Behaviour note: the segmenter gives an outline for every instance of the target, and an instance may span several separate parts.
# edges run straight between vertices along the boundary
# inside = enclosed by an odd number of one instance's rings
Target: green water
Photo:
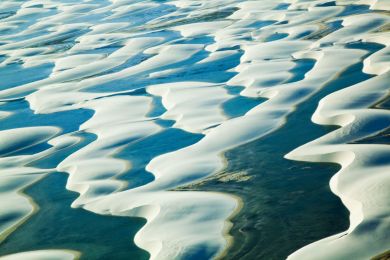
[[[108,216],[103,216],[81,209],[73,209],[69,206],[79,195],[65,189],[67,175],[63,173],[53,172],[37,183],[32,185],[24,191],[39,207],[38,211],[0,244],[0,256],[25,251],[45,249],[69,249],[81,252],[81,259],[149,259],[149,254],[135,245],[133,241],[135,234],[146,223],[145,219]],[[57,150],[48,156],[41,158],[30,163],[25,166],[47,169],[54,168],[68,156],[96,139],[95,135],[77,130],[79,126],[93,115],[92,111],[86,110],[72,110],[48,115],[44,114],[34,114],[23,99],[14,101],[0,103],[0,110],[14,113],[13,115],[0,121],[0,130],[21,127],[26,127],[47,125],[62,128],[62,134],[67,133],[81,138],[80,142],[65,148]],[[46,150],[51,146],[46,143],[42,143],[23,150],[14,152],[13,155],[34,154]]]
[[[0,246],[0,256],[23,251],[46,249],[69,249],[81,252],[81,259],[149,259],[149,254],[135,245],[133,239],[137,231],[147,222],[141,218],[134,218],[107,216],[98,215],[79,208],[75,209],[69,207],[79,194],[65,190],[66,174],[55,172],[29,188],[24,192],[29,196],[33,197],[35,202],[40,206],[39,211],[34,215],[25,223],[8,237]]]

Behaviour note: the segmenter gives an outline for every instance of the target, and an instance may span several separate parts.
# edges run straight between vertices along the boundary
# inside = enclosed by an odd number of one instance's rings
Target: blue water
[[[370,78],[372,76],[362,73],[362,63],[357,63],[339,75],[308,100],[298,106],[294,112],[288,116],[286,123],[278,130],[264,137],[257,140],[233,149],[225,153],[228,165],[223,171],[227,173],[244,172],[252,178],[245,182],[221,182],[216,179],[199,186],[197,189],[232,193],[242,198],[243,202],[243,208],[233,220],[233,227],[230,233],[234,238],[233,246],[229,250],[226,259],[266,259],[275,260],[284,259],[290,254],[302,247],[320,239],[343,231],[348,228],[348,212],[338,198],[331,193],[329,186],[329,179],[341,168],[335,164],[299,162],[286,160],[283,156],[295,148],[336,129],[336,127],[314,125],[310,119],[320,99],[332,92],[352,85]],[[357,43],[349,45],[350,48],[356,48],[367,49],[373,52],[384,47],[379,45]]]

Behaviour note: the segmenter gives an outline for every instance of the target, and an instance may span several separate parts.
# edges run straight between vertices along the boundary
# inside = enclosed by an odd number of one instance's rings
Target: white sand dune
[[[290,256],[290,259],[305,259],[310,256],[316,259],[353,259],[368,258],[386,251],[390,242],[388,234],[390,223],[387,216],[389,210],[388,199],[390,195],[389,191],[390,179],[388,175],[390,168],[389,161],[390,151],[388,145],[378,144],[350,144],[356,140],[360,140],[378,134],[388,128],[390,124],[390,114],[388,110],[369,108],[388,95],[388,84],[390,77],[388,72],[348,88],[332,93],[321,101],[313,117],[314,122],[320,124],[340,125],[341,128],[299,148],[286,155],[288,159],[306,160],[324,162],[333,162],[341,164],[342,168],[330,181],[332,191],[339,196],[350,212],[350,228],[345,232],[309,245]],[[348,247],[352,250],[344,250]]]
[[[39,260],[68,260],[77,259],[77,258],[79,254],[76,252],[61,250],[37,250],[39,251],[34,251],[18,253],[2,257],[0,257],[0,259],[5,260],[20,260],[24,259]]]
[[[12,120],[13,113],[3,109],[7,103],[24,99],[36,115],[87,108],[95,113],[78,127],[78,131],[96,135],[96,140],[75,151],[52,169],[28,167],[29,163],[81,142],[72,132],[65,133],[57,127],[39,126],[0,130],[0,201],[8,201],[0,208],[0,218],[13,211],[15,217],[0,227],[0,242],[34,212],[34,202],[21,191],[54,170],[69,173],[66,188],[80,194],[71,205],[104,215],[146,217],[147,223],[134,238],[136,244],[150,253],[152,259],[188,259],[201,250],[207,258],[219,257],[228,245],[229,218],[238,207],[239,201],[228,194],[194,191],[174,191],[178,187],[195,182],[220,171],[225,167],[223,152],[270,134],[282,126],[293,111],[343,72],[357,64],[362,64],[362,72],[374,75],[371,79],[333,93],[322,99],[313,115],[314,124],[339,125],[339,129],[300,147],[285,156],[289,159],[296,160],[339,163],[343,167],[330,181],[331,189],[350,211],[350,228],[344,232],[311,244],[290,255],[288,259],[365,259],[385,251],[389,244],[389,147],[381,144],[351,144],[356,141],[378,134],[390,126],[390,115],[387,110],[369,108],[389,94],[390,40],[388,29],[390,4],[386,0],[334,1],[334,5],[325,0],[310,1],[300,0],[255,1],[233,0],[208,1],[204,0],[154,1],[112,0],[90,1],[32,0],[18,2],[5,0],[0,2],[0,10],[11,15],[0,19],[0,80],[0,120]],[[121,176],[132,174],[133,162],[120,156],[121,151],[167,130],[180,129],[191,135],[201,135],[200,141],[168,153],[159,154],[141,166],[154,175],[153,181],[129,189]],[[222,105],[236,97],[266,98],[268,100],[232,118],[228,117]],[[59,249],[27,252],[7,256],[2,259],[74,259],[77,253]],[[48,143],[48,148],[23,155],[24,150]],[[304,61],[311,61],[314,65],[306,70],[295,69]],[[382,48],[372,53],[368,50],[373,43]],[[229,91],[241,87],[240,93]],[[172,125],[161,124],[172,120]]]

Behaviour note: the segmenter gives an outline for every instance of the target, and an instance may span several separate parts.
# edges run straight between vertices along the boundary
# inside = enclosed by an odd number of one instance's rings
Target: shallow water
[[[65,173],[54,172],[50,174],[42,180],[25,190],[25,194],[32,197],[39,207],[38,212],[3,242],[0,248],[0,255],[4,255],[18,252],[45,249],[67,249],[81,252],[81,259],[148,259],[149,254],[145,251],[137,247],[131,239],[140,228],[145,224],[145,220],[141,218],[132,218],[109,216],[103,216],[92,213],[80,208],[76,209],[71,208],[70,205],[77,196],[75,193],[65,190],[66,177]]]

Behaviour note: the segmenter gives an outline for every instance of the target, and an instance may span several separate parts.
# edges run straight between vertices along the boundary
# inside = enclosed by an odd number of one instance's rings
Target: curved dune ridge
[[[35,260],[46,260],[53,259],[70,260],[77,259],[78,255],[79,256],[77,252],[68,251],[62,250],[37,250],[39,251],[34,251],[19,253],[14,254],[3,257],[2,258],[2,259],[7,260],[28,259]]]
[[[389,95],[390,63],[390,4],[387,0],[333,1],[278,0],[260,1],[224,0],[137,1],[133,0],[37,0],[19,1],[5,0],[0,3],[0,195],[0,243],[25,222],[40,207],[22,191],[52,172],[68,172],[66,188],[79,194],[72,207],[80,207],[97,214],[146,218],[147,222],[134,238],[135,244],[149,252],[151,259],[185,259],[214,258],[222,255],[229,245],[229,219],[240,206],[239,200],[227,194],[198,191],[177,191],[182,186],[197,182],[225,168],[223,152],[270,134],[283,125],[291,112],[343,72],[357,64],[362,65],[362,72],[372,75],[370,79],[332,93],[321,100],[311,120],[316,124],[340,126],[337,130],[301,146],[286,155],[286,159],[338,163],[343,167],[330,181],[331,190],[339,197],[350,212],[350,228],[346,231],[311,244],[290,255],[288,259],[365,259],[387,251],[389,243],[390,151],[386,144],[363,142],[367,138],[381,134],[390,127],[390,112],[379,104]],[[3,259],[77,259],[79,252],[59,248],[7,255]],[[240,113],[232,115],[225,104],[238,98],[257,102],[254,107],[236,106]],[[164,133],[175,148],[169,151],[157,149],[150,141]],[[71,114],[63,120],[56,120],[60,113],[71,113],[75,111],[93,111],[82,121]],[[38,163],[59,154],[67,154],[53,165]],[[88,133],[97,137],[84,145],[80,133]],[[144,144],[143,148],[126,157],[130,149]],[[32,112],[28,119],[17,119],[18,114]],[[187,142],[183,142],[177,133],[186,133]],[[312,67],[299,69],[306,62],[314,63]],[[145,160],[145,153],[150,152],[151,159]],[[139,168],[145,169],[142,176],[137,173]],[[17,107],[27,101],[27,108]]]

